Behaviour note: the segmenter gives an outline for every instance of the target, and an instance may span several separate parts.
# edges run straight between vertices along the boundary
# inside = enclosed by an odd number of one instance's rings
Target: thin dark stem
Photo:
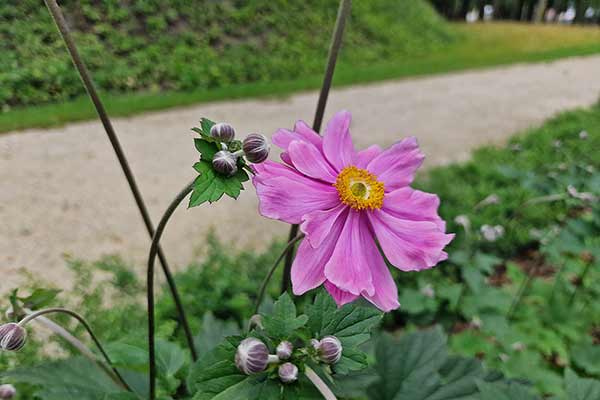
[[[29,322],[37,318],[46,314],[57,313],[61,313],[66,314],[78,320],[88,333],[106,362],[110,367],[110,371],[106,370],[103,364],[99,363],[100,367],[105,370],[110,377],[114,378],[110,372],[111,370],[117,378],[117,382],[123,386],[126,390],[131,391],[132,390],[114,365],[90,326],[84,318],[76,312],[63,308],[49,308],[30,313],[17,324],[21,326],[25,326]]]
[[[578,292],[579,287],[583,285],[586,277],[590,269],[593,262],[588,262],[585,267],[582,273],[579,277],[577,281],[578,284],[575,287],[575,289],[571,295],[571,296],[568,303],[570,307],[573,304],[575,299]]]
[[[179,193],[168,207],[158,224],[156,232],[153,238],[150,250],[147,268],[147,292],[148,314],[148,338],[149,360],[150,364],[149,369],[150,400],[154,400],[156,396],[156,365],[155,342],[155,316],[154,293],[154,266],[156,257],[159,247],[159,241],[170,218],[179,205],[193,189],[193,181]],[[190,331],[186,329],[186,338],[194,360],[196,360],[197,356],[192,336]],[[185,314],[181,308],[179,316],[185,319]],[[181,306],[179,298],[177,296],[176,305]],[[182,320],[185,327],[187,324],[187,320]]]
[[[79,53],[60,8],[55,0],[44,0],[64,41],[73,62],[79,74],[85,88],[96,110],[119,162],[130,188],[145,225],[147,231],[150,238],[154,237],[155,231],[146,206],[126,157],[114,129],[85,64]],[[158,257],[162,266],[169,288],[176,305],[179,317],[187,336],[191,336],[191,331],[184,313],[174,281],[168,263],[160,245],[157,249]],[[195,361],[194,350],[190,348]]]
[[[318,133],[320,132],[327,101],[332,82],[338,55],[341,47],[345,26],[351,10],[351,0],[341,0],[339,5],[337,17],[330,45],[327,63],[323,81],[319,96],[312,128]],[[294,257],[295,246],[292,246],[287,252],[285,260],[282,282],[282,292],[286,292],[290,288],[291,267]],[[289,242],[298,235],[299,228],[298,225],[292,225],[290,231],[288,238]]]
[[[273,264],[269,270],[262,283],[257,297],[254,314],[257,314],[264,297],[268,284],[281,261],[288,253],[289,249],[293,247],[297,242],[304,238],[305,234],[300,234],[288,242],[286,246],[282,252]]]
[[[511,319],[521,302],[523,297],[530,285],[533,280],[536,271],[534,266],[534,270],[528,272],[527,277],[522,281],[521,285],[518,290],[517,294],[515,296],[507,314],[507,319]]]

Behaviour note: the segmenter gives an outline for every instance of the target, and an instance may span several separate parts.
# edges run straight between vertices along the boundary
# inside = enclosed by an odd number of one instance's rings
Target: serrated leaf
[[[166,377],[172,377],[183,368],[186,362],[186,355],[182,348],[176,344],[159,339],[156,343],[156,364],[159,372]]]
[[[210,136],[210,131],[211,129],[215,124],[216,123],[206,118],[202,118],[200,122],[202,130],[205,135]]]
[[[480,393],[478,400],[539,400],[539,398],[531,394],[530,390],[523,385],[514,382],[506,383],[499,383],[479,382],[478,386]]]
[[[213,157],[219,150],[219,149],[216,143],[208,141],[202,138],[194,138],[194,142],[196,149],[200,152],[202,160],[208,161],[212,161]]]
[[[309,318],[305,315],[297,316],[296,307],[289,294],[285,293],[275,302],[272,314],[267,315],[263,315],[263,325],[269,337],[281,339],[287,339],[297,330],[306,324]]]
[[[97,365],[82,357],[78,357],[64,360],[49,362],[32,367],[17,369],[3,373],[1,377],[10,379],[14,382],[21,382],[38,386],[37,396],[46,400],[101,400],[114,398],[118,395],[125,395],[126,391],[120,387],[105,374]]]
[[[589,343],[591,344],[583,344],[576,347],[572,350],[571,356],[575,364],[589,374],[594,375],[600,375],[600,346],[596,345]]]
[[[207,201],[211,203],[217,201],[225,194],[235,199],[238,197],[243,187],[242,182],[248,179],[246,172],[242,170],[238,170],[238,172],[231,177],[227,177],[219,174],[214,171],[211,163],[205,160],[202,160],[194,164],[194,169],[201,174],[194,180],[192,196],[190,196],[189,207],[194,207],[202,204]]]
[[[565,381],[568,400],[596,400],[600,399],[600,380],[579,378],[572,370],[568,369],[565,372]]]

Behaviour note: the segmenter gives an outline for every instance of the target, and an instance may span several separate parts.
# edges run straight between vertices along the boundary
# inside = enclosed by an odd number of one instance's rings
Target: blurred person
[[[556,10],[552,7],[551,7],[547,9],[545,13],[545,22],[547,23],[551,23],[555,21],[556,17]]]
[[[487,22],[493,20],[494,12],[495,11],[494,6],[490,4],[486,4],[483,9],[483,20]]]
[[[593,7],[589,6],[588,6],[584,14],[585,22],[588,23],[594,23],[594,18],[596,14],[596,10]]]
[[[479,10],[475,8],[472,9],[472,10],[467,13],[465,18],[467,23],[474,23],[478,21],[479,19]]]

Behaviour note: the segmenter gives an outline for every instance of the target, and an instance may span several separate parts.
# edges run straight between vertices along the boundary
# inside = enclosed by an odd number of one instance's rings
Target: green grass
[[[509,23],[471,25],[457,24],[452,26],[458,33],[459,39],[427,54],[400,57],[396,59],[370,65],[354,67],[347,59],[341,59],[334,81],[336,87],[348,85],[473,69],[522,62],[543,62],[571,56],[582,56],[600,53],[600,29],[589,27],[540,26]],[[102,97],[111,116],[128,116],[147,111],[158,110],[204,102],[255,97],[284,96],[295,92],[319,88],[321,81],[321,75],[311,75],[292,80],[245,83],[210,89],[180,92],[174,91],[113,94],[105,93]],[[4,132],[37,127],[49,127],[71,122],[95,118],[95,112],[86,96],[65,102],[13,109],[0,115],[0,132]]]

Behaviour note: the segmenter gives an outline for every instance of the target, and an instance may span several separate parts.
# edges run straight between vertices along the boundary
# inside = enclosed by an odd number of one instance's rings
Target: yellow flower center
[[[341,201],[345,204],[357,210],[368,209],[378,209],[382,207],[384,195],[384,186],[383,182],[378,181],[376,176],[366,170],[358,168],[354,166],[348,166],[342,170],[338,176],[334,185],[338,192]]]

